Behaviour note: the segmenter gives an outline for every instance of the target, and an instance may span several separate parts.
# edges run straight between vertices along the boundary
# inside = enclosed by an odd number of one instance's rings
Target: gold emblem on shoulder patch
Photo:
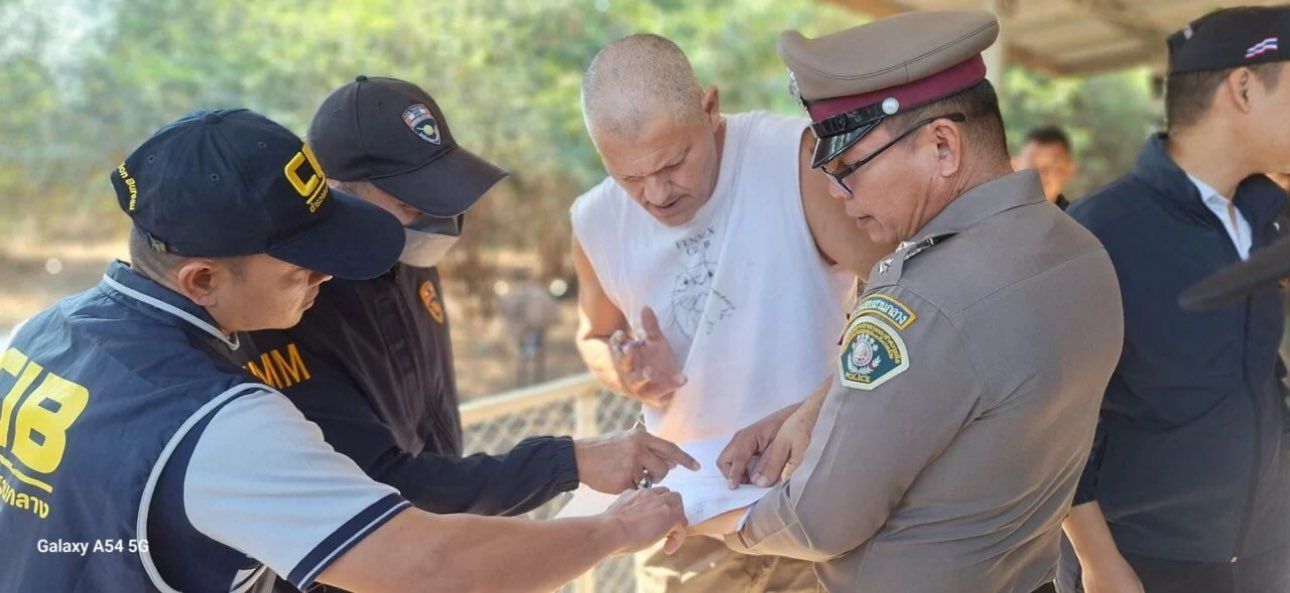
[[[872,390],[909,369],[908,351],[898,332],[876,315],[864,314],[853,319],[846,331],[843,348],[839,357],[839,380],[846,387],[859,390]]]

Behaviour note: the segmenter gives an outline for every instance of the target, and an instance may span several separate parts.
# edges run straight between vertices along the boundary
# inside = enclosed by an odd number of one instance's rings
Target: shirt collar
[[[1193,178],[1179,167],[1165,149],[1166,134],[1160,133],[1152,136],[1141,150],[1131,173],[1152,188],[1168,204],[1202,219],[1213,213],[1208,206],[1206,194],[1219,196],[1211,187]],[[1263,175],[1253,175],[1240,183],[1232,199],[1233,203],[1247,220],[1256,227],[1274,218],[1284,209],[1286,201],[1285,194]]]
[[[1219,204],[1226,206],[1229,200],[1221,195],[1214,189],[1203,181],[1189,173],[1184,172],[1192,183],[1196,187],[1203,202],[1213,207],[1214,205]]]
[[[953,200],[918,232],[908,243],[916,243],[930,236],[963,231],[992,216],[1017,207],[1046,201],[1038,175],[1034,170],[1023,170],[977,185]]]
[[[112,296],[117,296],[136,307],[155,313],[160,313],[162,317],[190,325],[209,335],[213,336],[232,350],[238,349],[239,341],[236,335],[229,337],[219,330],[210,314],[204,309],[187,298],[146,277],[119,260],[115,260],[109,266],[99,286],[100,289]]]

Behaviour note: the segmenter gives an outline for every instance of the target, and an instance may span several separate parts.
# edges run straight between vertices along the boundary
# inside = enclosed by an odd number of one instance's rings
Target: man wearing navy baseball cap
[[[677,447],[644,431],[629,431],[587,439],[549,436],[530,437],[503,454],[462,456],[462,431],[447,314],[437,264],[458,237],[468,210],[508,173],[457,144],[443,111],[430,94],[412,83],[392,78],[360,76],[331,93],[320,106],[309,128],[309,142],[334,185],[390,212],[405,226],[406,244],[394,268],[371,279],[332,281],[322,287],[314,306],[294,328],[253,332],[252,346],[244,351],[246,370],[282,391],[308,419],[318,424],[327,443],[354,460],[370,477],[396,488],[414,506],[431,512],[512,515],[529,511],[583,482],[603,492],[618,493],[635,486],[641,468],[649,468],[657,480],[678,464],[692,465],[694,461]]]
[[[404,243],[398,222],[380,209],[332,189],[310,148],[282,126],[248,110],[196,112],[164,128],[142,144],[111,175],[121,207],[132,217],[131,263],[113,262],[99,285],[39,314],[20,328],[0,360],[0,523],[6,553],[0,556],[0,591],[143,591],[236,592],[266,591],[278,575],[304,590],[318,582],[364,591],[529,591],[554,589],[612,553],[644,548],[684,523],[678,496],[661,489],[636,491],[599,517],[539,523],[466,517],[440,517],[413,508],[394,488],[372,481],[348,458],[335,452],[279,391],[251,380],[233,360],[240,347],[239,332],[294,325],[330,277],[358,279],[380,275],[394,263]],[[546,551],[540,559],[520,552],[536,546]]]
[[[1268,285],[1226,306],[1202,312],[1184,311],[1177,301],[1186,288],[1224,268],[1255,257],[1284,231],[1277,222],[1286,207],[1286,193],[1260,172],[1290,170],[1290,83],[1284,68],[1290,49],[1281,49],[1281,36],[1290,37],[1290,7],[1234,7],[1205,15],[1169,37],[1165,102],[1168,130],[1149,139],[1130,173],[1072,206],[1069,213],[1098,237],[1113,260],[1123,297],[1125,317],[1123,355],[1105,393],[1093,447],[1065,526],[1070,545],[1064,549],[1058,589],[1093,593],[1109,591],[1248,593],[1290,591],[1290,497],[1282,362],[1279,357],[1283,323],[1283,302],[1275,287]]]

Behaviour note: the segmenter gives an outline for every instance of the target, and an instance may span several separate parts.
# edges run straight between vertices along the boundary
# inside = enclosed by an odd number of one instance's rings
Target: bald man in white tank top
[[[846,216],[839,201],[829,197],[826,177],[809,169],[814,140],[806,119],[759,112],[722,115],[716,87],[699,86],[684,52],[668,40],[652,35],[633,35],[606,46],[594,57],[583,83],[585,122],[610,177],[578,198],[572,208],[574,261],[579,281],[579,350],[592,372],[611,389],[642,402],[647,429],[677,443],[730,435],[770,415],[786,413],[827,385],[856,280],[894,246],[873,244]],[[691,538],[675,556],[648,555],[637,575],[639,592],[717,591],[788,592],[816,591],[816,581],[808,563],[786,559],[738,556],[713,539]],[[764,482],[755,470],[730,470],[732,480]]]

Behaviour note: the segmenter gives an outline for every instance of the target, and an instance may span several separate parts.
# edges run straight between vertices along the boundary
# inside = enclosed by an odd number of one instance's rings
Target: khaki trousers
[[[663,553],[662,543],[635,555],[637,593],[816,593],[820,588],[811,562],[771,556],[750,556],[731,551],[722,541],[706,536],[688,537],[677,552],[670,556]]]

